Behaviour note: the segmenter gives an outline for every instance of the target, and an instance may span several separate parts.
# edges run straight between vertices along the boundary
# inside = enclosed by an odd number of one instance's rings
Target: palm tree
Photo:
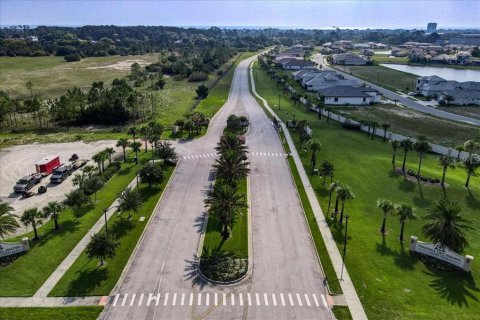
[[[84,174],[89,178],[91,178],[92,177],[95,170],[95,167],[90,165],[86,165],[83,169],[82,175]]]
[[[86,176],[83,174],[75,174],[75,175],[72,180],[72,182],[74,186],[79,186],[77,187],[82,188],[83,185],[86,179]]]
[[[33,83],[31,81],[27,81],[26,83],[26,87],[30,92],[31,98],[33,98]]]
[[[459,145],[454,148],[458,151],[456,159],[458,160],[456,161],[460,160],[461,152],[465,151],[465,149],[463,145]]]
[[[340,202],[340,195],[339,191],[343,188],[343,185],[339,183],[337,183],[334,191],[336,192],[335,204],[334,211],[334,219],[336,219],[338,211],[338,207]]]
[[[242,208],[246,207],[243,194],[237,194],[236,189],[227,182],[219,180],[215,185],[212,191],[209,192],[205,201],[205,205],[209,207],[208,212],[214,215],[221,225],[221,234],[223,239],[226,240],[231,236],[231,228],[236,215],[242,214]]]
[[[375,129],[379,126],[378,122],[373,121],[372,123],[371,121],[372,131],[372,137],[371,137],[373,141],[375,134]]]
[[[144,150],[145,154],[148,150],[147,149],[147,144],[149,133],[149,127],[147,126],[143,126],[139,129],[139,133],[143,136],[144,139],[145,151]]]
[[[89,259],[98,258],[100,261],[100,266],[103,266],[105,259],[109,258],[113,258],[115,254],[115,250],[118,245],[111,236],[109,236],[106,234],[95,234],[91,239],[90,243],[86,246],[86,252]]]
[[[58,219],[60,212],[64,209],[63,205],[55,201],[47,203],[47,206],[42,209],[44,218],[48,218],[50,217],[54,222],[55,226],[55,230],[59,229]]]
[[[397,150],[400,146],[400,142],[396,140],[391,140],[390,143],[392,147],[393,151],[392,162],[392,164],[395,164],[396,152]]]
[[[131,145],[130,146],[135,153],[135,159],[137,165],[138,163],[138,153],[140,150],[142,145],[141,142],[133,142],[129,144]]]
[[[447,156],[444,155],[439,158],[439,162],[443,169],[442,179],[441,184],[443,188],[446,174],[448,168],[450,168],[454,169],[455,167],[455,161],[453,157]]]
[[[185,128],[188,132],[188,138],[191,138],[194,127],[194,125],[192,121],[190,120],[186,120],[184,124],[184,130]]]
[[[109,161],[109,165],[113,164],[112,163],[112,157],[115,153],[115,152],[114,148],[109,147],[104,150],[105,155],[107,156]]]
[[[326,181],[326,177],[330,177],[331,179],[330,183],[331,182],[333,181],[334,173],[334,165],[328,161],[326,160],[324,160],[321,165],[320,167],[319,174],[322,176],[323,180],[323,187],[325,187]]]
[[[412,140],[411,140],[407,138],[407,139],[402,140],[400,143],[400,147],[403,149],[404,153],[404,157],[403,161],[402,170],[405,176],[405,168],[407,157],[408,152],[412,150],[413,149],[413,145]]]
[[[331,205],[331,201],[333,193],[337,188],[340,184],[340,182],[338,181],[336,181],[330,184],[329,193],[329,202],[327,212],[329,212]]]
[[[395,212],[395,208],[394,204],[390,201],[385,199],[378,199],[377,202],[377,207],[383,211],[383,219],[382,226],[380,231],[384,236],[386,233],[386,223],[387,215],[390,214],[394,214]]]
[[[19,226],[19,225],[14,215],[10,213],[10,212],[14,210],[13,208],[6,203],[2,203],[0,200],[0,236],[1,238],[5,238],[8,234],[13,233]]]
[[[36,208],[30,208],[32,209],[25,210],[20,220],[25,226],[32,225],[32,226],[34,233],[34,240],[38,239],[37,225],[44,223],[43,222],[43,214]]]
[[[122,147],[123,153],[124,162],[127,162],[126,149],[127,148],[129,144],[128,139],[124,138],[120,138],[117,142],[116,146],[118,147]]]
[[[458,203],[450,201],[446,199],[442,199],[434,204],[431,208],[428,209],[429,214],[424,218],[429,222],[422,227],[422,233],[435,243],[440,243],[443,247],[447,247],[457,252],[461,252],[469,245],[465,235],[465,231],[471,231],[475,229],[470,226],[473,221],[463,218],[461,214],[462,208]]]
[[[466,188],[469,188],[469,184],[471,176],[473,175],[478,167],[480,167],[480,161],[477,157],[471,156],[468,157],[468,158],[463,161],[464,166],[467,172],[467,179],[465,185]]]
[[[216,163],[212,166],[217,170],[217,177],[226,181],[232,186],[236,186],[237,181],[247,176],[250,171],[248,167],[249,163],[244,156],[239,154],[232,150],[227,150],[220,158],[216,159]]]
[[[219,154],[223,155],[226,151],[231,150],[232,150],[241,155],[244,155],[246,160],[246,157],[248,150],[247,146],[244,143],[237,135],[231,133],[227,133],[220,138],[220,140],[215,149]]]
[[[131,216],[131,212],[137,213],[141,206],[142,205],[141,200],[141,196],[137,189],[133,189],[129,187],[127,187],[119,196],[119,205],[118,207],[120,211],[124,212],[128,212],[128,217],[130,220]]]
[[[342,224],[344,215],[344,212],[345,202],[349,200],[353,200],[355,197],[355,196],[351,190],[350,187],[346,186],[342,186],[337,192],[339,196],[341,203],[341,211],[340,216],[339,223]]]
[[[406,220],[412,220],[416,218],[414,211],[414,209],[412,206],[405,203],[401,203],[401,204],[395,206],[395,210],[399,218],[401,225],[400,238],[399,236],[400,242],[404,240],[403,236],[404,232],[404,228]]]
[[[104,154],[101,152],[98,153],[92,156],[93,161],[97,162],[99,174],[103,173],[102,172],[102,163]]]
[[[137,127],[133,126],[128,129],[127,134],[128,134],[132,135],[132,138],[135,143],[136,141],[136,136],[139,131],[139,129]]]
[[[429,143],[427,142],[425,137],[421,136],[420,136],[416,142],[414,143],[413,148],[419,155],[419,164],[417,174],[417,179],[421,178],[420,177],[420,174],[422,162],[424,154],[430,151],[431,151],[431,147]]]
[[[193,114],[191,119],[196,129],[196,134],[198,135],[201,129],[202,124],[205,122],[206,118],[204,114],[200,112],[197,112]]]
[[[474,152],[478,149],[479,145],[478,143],[473,140],[469,140],[464,143],[464,150],[469,153],[469,157],[471,157]]]
[[[301,149],[304,142],[305,142],[310,138],[308,134],[305,132],[305,128],[307,124],[307,121],[305,120],[300,120],[298,123],[297,127],[299,131],[300,143],[299,148]]]
[[[321,142],[316,139],[311,139],[308,143],[308,145],[310,149],[312,152],[311,162],[312,164],[312,175],[313,175],[316,163],[316,152],[321,150]]]
[[[384,131],[383,141],[385,142],[386,141],[386,137],[387,131],[391,126],[390,124],[385,123],[384,122],[381,126]]]

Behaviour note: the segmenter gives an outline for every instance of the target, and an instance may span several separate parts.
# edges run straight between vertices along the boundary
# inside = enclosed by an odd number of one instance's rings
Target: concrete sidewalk
[[[285,124],[281,123],[282,128],[291,151],[291,155],[293,158],[306,192],[324,241],[329,255],[338,278],[340,277],[342,262],[342,258],[335,242],[317,198],[303,166],[293,141]],[[367,317],[347,270],[344,266],[343,275],[343,281],[340,282],[347,305],[354,320],[365,320]],[[250,74],[252,91],[255,96],[262,100],[264,105],[269,112],[278,119],[280,119],[270,107],[265,99],[256,92],[252,69],[250,67]]]
[[[34,295],[33,298],[46,298],[50,292],[55,286],[84,250],[89,243],[92,236],[100,231],[104,228],[105,222],[105,218],[103,214],[92,228],[88,231],[75,247],[50,276]],[[107,220],[116,212],[116,208],[119,204],[118,197],[107,210]],[[127,186],[133,188],[138,184],[135,177],[132,182]],[[61,299],[69,299],[67,298],[58,298]]]
[[[10,297],[0,298],[0,307],[19,307],[23,308],[34,307],[63,307],[86,306],[93,306],[104,305],[109,297],[91,296],[89,297],[63,297],[49,298],[27,297]]]

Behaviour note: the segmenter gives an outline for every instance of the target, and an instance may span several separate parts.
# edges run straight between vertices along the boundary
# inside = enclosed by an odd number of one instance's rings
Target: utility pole
[[[346,251],[347,245],[347,235],[348,223],[349,215],[347,215],[345,216],[346,222],[345,229],[344,242],[343,255],[342,262],[341,275],[340,280],[343,281],[343,273],[345,262]]]

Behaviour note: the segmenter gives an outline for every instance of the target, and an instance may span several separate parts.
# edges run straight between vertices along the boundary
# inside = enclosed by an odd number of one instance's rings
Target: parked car
[[[38,189],[38,193],[41,194],[46,193],[47,191],[47,187],[45,186],[40,186]]]
[[[24,191],[22,194],[22,198],[28,198],[33,196],[36,194],[32,191]]]
[[[17,193],[23,193],[27,191],[37,184],[42,180],[43,176],[40,174],[35,173],[28,176],[26,176],[17,181],[16,185],[14,187],[14,192]]]
[[[68,164],[69,165],[63,165],[56,169],[53,173],[50,179],[51,183],[60,183],[64,181],[72,172],[73,166]]]
[[[79,158],[77,154],[72,154],[72,155],[69,160],[70,161],[72,162],[78,160]]]
[[[84,166],[88,161],[89,160],[84,159],[80,159],[78,160],[77,160],[72,163],[74,170],[76,170]]]

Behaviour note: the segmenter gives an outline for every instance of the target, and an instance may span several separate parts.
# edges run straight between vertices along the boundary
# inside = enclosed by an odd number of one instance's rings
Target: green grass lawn
[[[337,320],[351,320],[352,318],[352,317],[348,308],[349,307],[343,306],[333,306],[332,308],[332,312],[333,312]]]
[[[480,119],[480,106],[456,106],[453,105],[449,106],[440,106],[436,108],[439,109],[449,112],[469,117],[473,118]]]
[[[223,241],[220,231],[219,233],[220,228],[214,215],[209,215],[207,225],[203,246],[203,251],[207,248],[211,250],[214,249],[232,253],[239,258],[248,258],[248,214],[247,208],[244,208],[242,215],[236,216],[232,229],[231,237],[227,240]],[[239,184],[237,193],[245,195],[245,202],[247,198],[247,179],[242,179]]]
[[[67,307],[45,308],[38,307],[32,308],[0,308],[0,319],[5,320],[25,320],[29,319],[42,320],[96,320],[104,308],[100,306],[94,306],[92,307]]]
[[[93,81],[104,81],[107,85],[111,83],[113,79],[126,76],[130,71],[130,65],[137,61],[142,64],[148,64],[158,61],[159,54],[147,54],[149,55],[125,56],[93,57],[85,58],[78,62],[67,62],[61,57],[52,56],[40,57],[0,57],[0,88],[13,97],[24,99],[30,97],[30,91],[26,87],[26,82],[31,81],[33,85],[32,93],[42,99],[52,98],[60,95],[64,93],[68,90],[76,86],[87,91]]]
[[[109,207],[117,197],[134,178],[137,170],[136,165],[130,162],[122,165],[122,169],[109,180],[106,184],[97,194],[97,200],[95,207],[82,209],[82,216],[76,219],[71,208],[67,208],[61,214],[59,220],[61,228],[57,233],[53,228],[53,222],[49,221],[39,228],[39,238],[38,242],[31,241],[31,250],[20,257],[13,263],[7,267],[0,269],[0,296],[31,296],[35,293],[70,252],[102,215],[104,209]],[[17,240],[26,235],[21,235],[11,240]],[[33,232],[26,234],[32,239]],[[142,158],[146,157],[142,153]]]
[[[372,141],[362,132],[345,130],[332,121],[319,120],[317,114],[306,112],[304,107],[294,106],[282,95],[282,111],[276,114],[284,121],[292,118],[292,113],[296,115],[296,120],[307,119],[315,137],[321,141],[322,147],[317,163],[327,160],[335,165],[335,179],[350,186],[356,196],[355,200],[346,204],[346,213],[350,215],[346,264],[350,275],[366,311],[369,319],[472,319],[480,310],[480,290],[474,281],[480,274],[480,264],[473,263],[472,274],[439,271],[410,255],[408,248],[408,238],[412,235],[418,236],[421,241],[429,241],[422,236],[421,230],[428,207],[444,196],[442,189],[434,186],[419,185],[393,173],[391,163],[391,147],[377,138]],[[467,173],[461,168],[448,171],[446,181],[450,186],[445,190],[448,198],[460,203],[465,217],[474,220],[473,226],[479,231],[480,221],[477,217],[480,209],[480,180],[476,177],[472,178],[470,192],[464,188]],[[400,225],[397,217],[392,216],[387,219],[388,235],[383,239],[379,232],[382,216],[376,205],[377,198],[386,198],[396,203],[405,202],[411,204],[416,208],[417,220],[407,222],[405,232],[407,240],[403,245],[398,239]],[[271,104],[278,102],[278,87],[260,70],[258,75],[257,90]],[[441,179],[441,170],[436,155],[426,155],[422,169],[422,175]],[[311,180],[324,212],[328,204],[328,191],[322,187],[322,179],[314,176]],[[475,256],[480,255],[480,232],[467,232],[470,246],[465,253]],[[330,228],[339,248],[343,249],[343,228],[333,223]],[[306,171],[310,172],[310,152],[299,151]],[[413,153],[408,156],[407,167],[416,169],[419,157]],[[298,135],[294,134],[294,138],[298,146]]]
[[[111,259],[107,259],[107,264],[103,267],[99,267],[99,261],[95,259],[90,260],[84,251],[66,273],[49,294],[49,296],[71,296],[108,295],[116,284],[142,233],[149,220],[160,197],[172,173],[174,168],[170,166],[164,166],[165,178],[162,183],[157,186],[150,188],[146,185],[141,185],[140,191],[142,195],[143,201],[142,207],[138,213],[134,214],[132,220],[128,220],[122,215],[114,215],[108,220],[109,232],[117,239],[119,246],[117,247],[115,256]],[[145,221],[139,221],[139,217],[144,217]]]
[[[383,63],[388,63],[403,64],[407,64],[409,60],[408,61],[408,57],[390,57],[390,55],[386,54],[378,54],[378,53],[371,57],[371,60],[378,64]]]

